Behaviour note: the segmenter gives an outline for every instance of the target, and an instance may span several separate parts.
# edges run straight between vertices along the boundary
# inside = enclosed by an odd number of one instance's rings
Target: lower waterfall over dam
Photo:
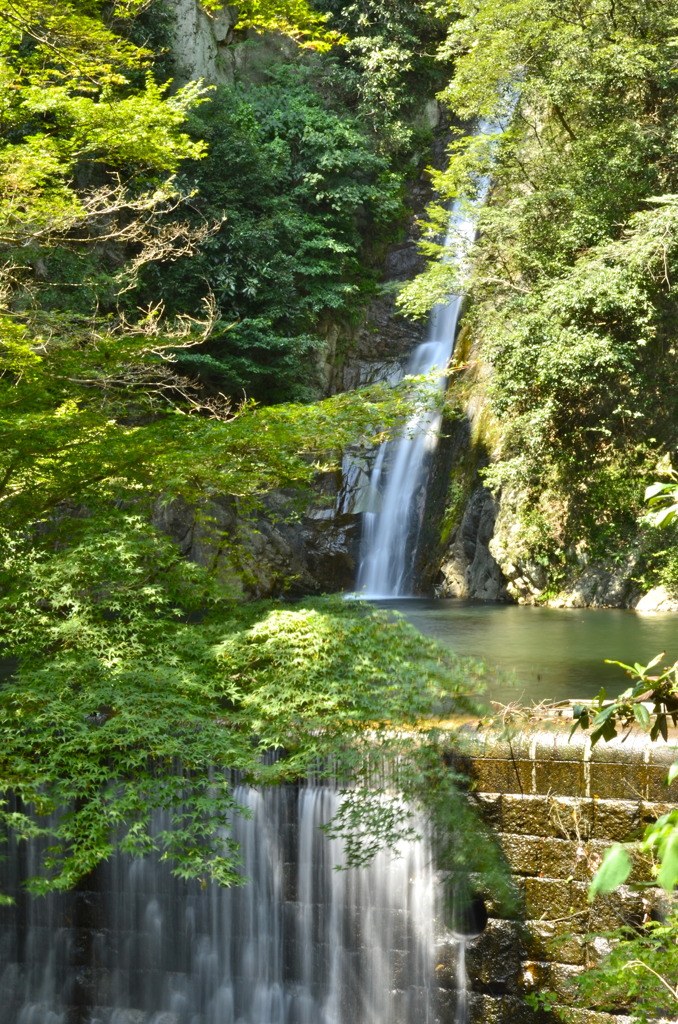
[[[36,898],[20,894],[14,907],[0,906],[0,983],[2,1024],[540,1024],[544,1018],[524,998],[546,987],[570,1013],[578,975],[600,955],[593,937],[597,922],[637,924],[653,910],[657,890],[625,887],[606,897],[603,909],[587,900],[591,859],[659,814],[678,794],[678,780],[667,791],[665,774],[675,758],[676,731],[665,744],[640,733],[595,748],[581,731],[569,738],[572,719],[561,707],[562,716],[525,724],[510,736],[493,728],[464,728],[465,751],[456,767],[469,775],[482,818],[498,838],[519,896],[518,906],[503,908],[483,886],[465,911],[443,921],[443,881],[435,871],[428,841],[404,844],[399,859],[381,854],[369,868],[335,871],[342,849],[317,828],[335,812],[340,796],[330,785],[287,786],[258,791],[239,787],[236,796],[253,814],[236,822],[233,835],[242,845],[245,886],[231,890],[179,881],[154,857],[139,862],[118,856],[91,875],[75,892]],[[36,867],[30,848],[22,843],[0,862],[0,893],[17,893]],[[594,1008],[577,1010],[577,1024],[629,1024],[628,1006],[601,1014]]]
[[[380,853],[368,869],[334,870],[343,855],[339,841],[327,839],[318,828],[336,811],[340,795],[329,786],[312,785],[257,791],[239,786],[235,796],[252,814],[235,820],[233,834],[241,846],[246,885],[228,890],[181,881],[153,857],[138,861],[118,855],[73,893],[36,897],[21,896],[17,906],[0,908],[1,984],[4,1024],[434,1024],[433,993],[437,887],[428,842],[404,843],[398,857]],[[22,847],[0,867],[3,892],[16,892],[21,880],[35,870]]]

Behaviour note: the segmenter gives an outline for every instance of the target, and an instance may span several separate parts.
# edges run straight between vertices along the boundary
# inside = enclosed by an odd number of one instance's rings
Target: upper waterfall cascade
[[[370,598],[409,596],[412,590],[414,565],[424,510],[430,455],[435,450],[442,414],[432,409],[412,416],[400,437],[382,446],[376,458],[369,482],[368,508],[363,517],[363,528],[356,588],[361,595]],[[453,352],[463,296],[457,293],[433,309],[425,341],[415,349],[405,371],[407,375],[424,375],[437,369],[443,372]],[[476,235],[476,221],[456,202],[451,210],[445,245],[448,261],[460,263]],[[480,182],[478,193],[479,205],[484,199],[489,187],[489,177]],[[478,129],[479,135],[492,131],[492,126],[482,124]],[[438,386],[443,388],[445,379],[441,376]]]

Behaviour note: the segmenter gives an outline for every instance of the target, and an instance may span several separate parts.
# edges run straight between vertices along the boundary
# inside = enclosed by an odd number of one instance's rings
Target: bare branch
[[[133,366],[119,369],[116,373],[87,378],[68,377],[69,383],[88,388],[95,388],[105,392],[143,393],[150,399],[161,399],[177,411],[188,415],[197,414],[229,423],[240,414],[240,406],[234,406],[232,400],[221,392],[215,395],[205,395],[199,381],[182,376],[165,365]]]
[[[117,294],[123,294],[136,286],[140,269],[148,263],[159,261],[173,262],[182,257],[193,255],[198,247],[209,237],[220,229],[226,218],[194,227],[186,222],[164,224],[158,228],[147,228],[145,233],[140,231],[135,241],[142,245],[141,251],[129,261],[124,270],[117,275],[116,280],[120,282],[127,280],[127,284]]]

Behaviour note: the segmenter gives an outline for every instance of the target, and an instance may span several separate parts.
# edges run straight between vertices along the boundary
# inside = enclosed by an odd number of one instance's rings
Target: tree
[[[480,356],[493,370],[485,385],[486,399],[501,433],[500,454],[486,475],[537,541],[529,553],[562,572],[574,558],[574,545],[585,542],[591,558],[623,550],[635,528],[635,481],[675,444],[675,423],[666,398],[676,387],[673,344],[677,258],[675,208],[678,185],[675,163],[665,158],[672,145],[678,92],[674,69],[675,2],[580,2],[481,0],[480,4],[461,1],[444,5],[460,17],[452,24],[445,53],[455,55],[455,75],[444,95],[460,118],[494,120],[496,127],[478,137],[460,136],[451,147],[449,168],[435,177],[441,199],[475,204],[481,175],[492,175],[491,199],[479,214],[479,236],[469,259],[467,322]],[[428,275],[403,293],[403,309],[416,313],[459,284],[452,264],[437,261],[440,248],[435,241],[443,213],[433,209],[427,251],[436,258]]]
[[[206,343],[178,353],[177,368],[232,396],[244,394],[268,402],[316,397],[322,389],[318,352],[326,348],[327,325],[356,319],[374,285],[366,250],[389,237],[402,214],[402,179],[385,155],[377,153],[374,140],[351,103],[336,94],[324,54],[268,68],[264,82],[223,85],[189,120],[193,134],[209,141],[208,157],[186,169],[186,188],[196,190],[189,215],[194,231],[202,224],[220,222],[190,257],[169,263],[155,260],[142,270],[131,298],[142,305],[161,299],[169,316],[182,312],[198,315],[202,300],[211,292],[220,317]],[[185,215],[178,209],[174,215],[180,221]]]
[[[0,821],[5,836],[37,844],[43,871],[29,883],[35,893],[71,886],[117,848],[139,855],[156,848],[179,874],[229,884],[239,880],[237,851],[221,834],[234,811],[233,772],[255,784],[274,784],[315,771],[345,770],[358,781],[369,776],[370,759],[385,755],[398,763],[401,786],[414,798],[448,791],[451,779],[429,711],[471,706],[467,692],[479,686],[482,669],[463,664],[402,622],[357,603],[321,600],[299,604],[237,605],[229,578],[187,562],[151,522],[154,504],[180,497],[202,509],[216,493],[231,495],[246,511],[274,486],[306,484],[347,443],[381,439],[410,416],[416,380],[393,391],[379,386],[311,405],[255,406],[207,392],[175,371],[176,351],[204,343],[219,317],[211,295],[203,315],[166,314],[160,304],[131,312],[114,299],[150,258],[166,261],[195,243],[195,230],[171,219],[191,195],[178,183],[183,161],[201,159],[206,147],[185,131],[187,115],[205,96],[196,84],[172,93],[150,74],[149,53],[126,38],[124,28],[143,3],[72,1],[53,10],[28,0],[15,0],[0,38],[4,91],[0,162],[5,205],[0,208],[5,290],[0,313],[0,626],[7,677],[0,682]],[[350,821],[378,820],[383,842],[413,832],[400,804],[390,810],[365,786],[356,786]],[[45,282],[49,261],[73,259],[92,294],[81,303],[61,304]],[[249,5],[250,21],[305,13],[301,3]],[[480,850],[474,834],[474,864],[487,868],[489,841]],[[155,809],[168,811],[172,827],[153,831]],[[449,814],[449,800],[432,800],[432,815]],[[446,852],[449,867],[458,856],[457,847]]]
[[[647,1024],[661,1016],[675,1014],[678,1003],[678,990],[676,986],[676,972],[678,968],[678,921],[673,907],[663,921],[649,921],[640,935],[627,932],[599,967],[586,972],[579,981],[579,992],[582,1003],[588,1007],[593,1003],[599,1005],[606,1000],[611,1006],[623,1000],[633,1007],[633,1018],[641,1024]]]
[[[117,848],[139,856],[155,848],[173,862],[175,873],[231,884],[239,880],[237,851],[222,835],[234,811],[233,772],[253,785],[275,784],[314,772],[362,775],[376,756],[412,755],[414,747],[392,731],[405,725],[423,740],[432,699],[464,704],[469,669],[407,626],[354,602],[317,600],[298,605],[233,605],[226,587],[204,570],[185,561],[168,539],[153,534],[139,515],[110,511],[105,515],[68,522],[69,546],[65,551],[32,551],[17,541],[5,555],[2,570],[3,653],[18,660],[17,672],[0,688],[0,787],[4,796],[0,812],[3,827],[23,839],[43,842],[43,873],[29,882],[33,892],[69,887]],[[414,830],[400,809],[394,816],[388,839]],[[171,828],[154,833],[153,812],[160,807],[170,813]]]
[[[439,16],[425,0],[365,0],[358,3],[346,3],[341,0],[318,0],[317,6],[329,15],[328,24],[338,29],[344,36],[340,49],[342,57],[337,76],[338,84],[356,98],[362,116],[375,134],[380,150],[393,151],[403,160],[419,143],[417,121],[421,116],[421,107],[435,91],[443,87],[450,69],[447,62],[438,60],[436,51],[445,34],[448,17],[444,11]]]
[[[319,50],[326,50],[342,40],[340,33],[327,28],[325,15],[305,0],[243,0],[238,6],[238,19],[237,26],[241,28],[253,28],[260,31],[272,30],[285,33],[293,38],[302,46]],[[202,0],[203,4],[208,10],[224,6],[222,0]]]

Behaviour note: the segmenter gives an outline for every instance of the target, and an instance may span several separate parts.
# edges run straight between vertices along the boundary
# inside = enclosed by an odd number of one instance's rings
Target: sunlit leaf
[[[627,880],[632,868],[632,860],[625,846],[619,844],[615,844],[605,851],[602,862],[591,883],[588,894],[588,898],[591,902],[597,894],[604,894],[612,891]]]
[[[639,725],[646,730],[650,728],[650,715],[646,707],[642,704],[635,704],[633,710],[634,716]]]
[[[674,828],[662,844],[660,849],[661,865],[657,877],[658,882],[667,892],[672,892],[675,886],[678,882],[678,828]]]

